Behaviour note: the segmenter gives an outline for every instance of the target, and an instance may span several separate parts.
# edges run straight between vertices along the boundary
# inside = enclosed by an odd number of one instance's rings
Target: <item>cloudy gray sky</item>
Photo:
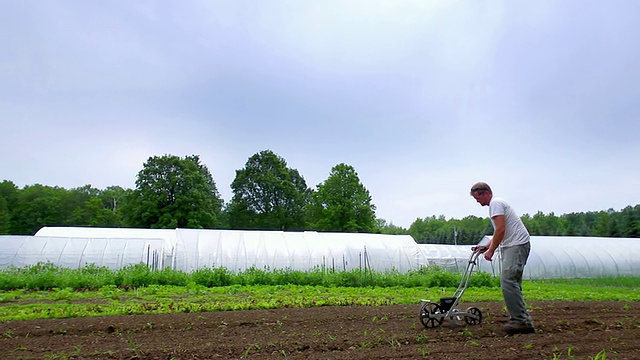
[[[375,1],[371,0],[287,1],[70,1],[0,0],[0,178],[20,186],[39,184],[71,188],[89,184],[100,189],[113,185],[134,188],[136,175],[150,156],[196,154],[209,169],[225,201],[231,199],[230,183],[251,155],[268,148],[286,160],[289,167],[297,169],[313,189],[326,179],[332,167],[342,162],[354,167],[377,208],[377,216],[405,228],[416,219],[440,214],[448,218],[488,215],[467,193],[475,181],[486,181],[520,213],[563,213],[616,209],[640,203],[640,21],[640,1],[480,1]]]

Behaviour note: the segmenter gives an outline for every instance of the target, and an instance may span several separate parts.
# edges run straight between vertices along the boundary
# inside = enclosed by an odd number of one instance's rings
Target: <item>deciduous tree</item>
[[[67,210],[66,204],[68,200],[69,191],[63,188],[57,187],[44,186],[40,184],[26,186],[19,192],[13,211],[12,234],[17,235],[32,235],[43,226],[70,226],[70,214]]]
[[[0,234],[11,234],[12,226],[12,208],[14,210],[17,199],[19,189],[17,187],[13,182],[7,180],[3,180],[0,184]]]
[[[318,230],[349,232],[375,232],[377,228],[375,213],[375,206],[368,191],[361,182],[355,170],[352,166],[342,163],[333,167],[328,178],[322,183],[317,186],[317,190],[313,192],[310,209],[313,223],[312,227]]]
[[[297,170],[288,167],[284,159],[269,150],[264,150],[250,157],[246,163],[244,168],[236,171],[236,175],[231,185],[234,194],[228,208],[229,221],[232,228],[238,229],[304,230],[306,223],[305,207],[308,201],[310,191],[304,179]]]
[[[194,155],[182,158],[172,155],[149,157],[137,177],[136,189],[132,192],[127,209],[130,224],[137,227],[152,228],[216,228],[222,225],[219,220],[223,203],[211,174],[205,165],[201,164],[198,156]]]

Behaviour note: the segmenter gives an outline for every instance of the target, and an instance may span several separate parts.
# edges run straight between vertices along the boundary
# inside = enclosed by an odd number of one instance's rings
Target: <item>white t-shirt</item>
[[[505,219],[505,234],[500,246],[504,248],[528,243],[530,239],[530,235],[520,218],[507,202],[503,198],[492,197],[489,206],[489,211],[492,224],[495,230],[495,225],[493,217],[499,215],[504,215]]]

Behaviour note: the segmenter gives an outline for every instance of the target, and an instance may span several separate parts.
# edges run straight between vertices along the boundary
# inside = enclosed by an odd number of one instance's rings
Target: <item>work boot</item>
[[[503,326],[503,331],[504,331],[509,335],[534,333],[535,332],[535,328],[530,324],[526,324],[524,323],[511,321]]]

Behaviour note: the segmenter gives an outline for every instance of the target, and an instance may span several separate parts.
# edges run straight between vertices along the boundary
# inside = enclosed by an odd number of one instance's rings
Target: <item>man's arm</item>
[[[505,215],[497,215],[492,217],[494,225],[494,233],[491,241],[489,245],[489,249],[485,252],[484,256],[486,260],[491,261],[495,251],[504,238],[505,232]]]

